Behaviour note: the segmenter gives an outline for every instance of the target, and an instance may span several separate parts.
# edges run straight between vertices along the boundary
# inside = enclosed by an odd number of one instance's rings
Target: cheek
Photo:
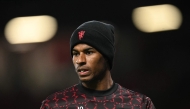
[[[75,64],[75,59],[73,57],[72,60],[73,64]]]
[[[89,58],[89,61],[88,61],[90,65],[90,66],[96,70],[101,69],[103,67],[105,67],[105,61],[103,57],[97,57],[99,58],[95,57],[91,58],[93,57]]]
[[[74,58],[72,58],[73,65],[75,66],[76,69],[76,59]]]

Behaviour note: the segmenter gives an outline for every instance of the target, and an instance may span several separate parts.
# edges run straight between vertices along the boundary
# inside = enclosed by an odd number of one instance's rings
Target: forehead
[[[73,50],[81,50],[91,48],[95,49],[93,47],[87,44],[86,44],[81,43],[76,45],[73,47]]]

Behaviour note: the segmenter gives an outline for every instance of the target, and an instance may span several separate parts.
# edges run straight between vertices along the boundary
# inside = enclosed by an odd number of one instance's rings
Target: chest
[[[103,97],[89,97],[85,95],[82,95],[78,96],[68,96],[64,98],[58,99],[54,103],[53,109],[140,109],[144,106],[138,100],[137,98],[129,97],[131,96],[114,95]]]

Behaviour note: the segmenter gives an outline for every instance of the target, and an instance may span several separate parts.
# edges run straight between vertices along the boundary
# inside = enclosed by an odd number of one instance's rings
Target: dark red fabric
[[[75,85],[62,91],[57,92],[47,97],[47,99],[42,102],[42,105],[40,109],[156,109],[150,98],[144,95],[130,90],[123,87],[116,83],[117,87],[116,91],[109,95],[105,96],[90,96],[80,91],[78,87],[76,86],[79,84]]]

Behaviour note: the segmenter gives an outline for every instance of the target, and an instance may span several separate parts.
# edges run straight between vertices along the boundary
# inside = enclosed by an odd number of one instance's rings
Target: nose
[[[76,63],[81,65],[86,64],[86,57],[84,53],[80,53],[80,54],[77,59],[76,62]]]

